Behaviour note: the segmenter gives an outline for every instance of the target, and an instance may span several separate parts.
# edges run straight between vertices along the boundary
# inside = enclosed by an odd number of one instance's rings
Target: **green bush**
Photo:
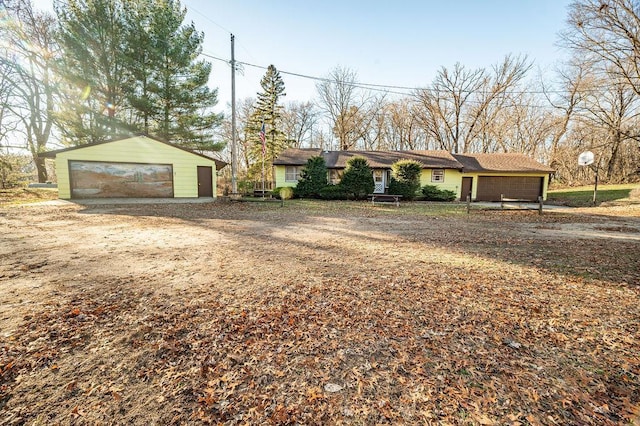
[[[392,176],[390,181],[388,190],[389,194],[402,195],[403,200],[412,200],[416,198],[417,193],[420,189],[420,185],[419,182],[411,183],[413,182],[407,182],[399,181]]]
[[[451,201],[455,200],[456,196],[455,192],[450,190],[441,190],[436,187],[438,186],[430,185],[425,185],[422,189],[422,193],[426,201]]]
[[[402,195],[404,200],[412,200],[416,197],[417,193],[420,189],[420,177],[423,167],[421,163],[411,160],[399,160],[392,165],[392,174],[388,190],[390,194]]]
[[[315,156],[308,159],[306,166],[302,169],[298,183],[295,190],[297,196],[302,197],[307,197],[316,198],[320,197],[320,191],[328,185],[327,176],[328,172],[324,158],[319,156]]]
[[[283,200],[287,200],[293,198],[294,192],[293,188],[289,187],[281,187],[279,191],[279,198]]]
[[[284,197],[289,196],[289,198],[285,198],[285,199],[289,199],[294,198],[295,192],[294,188],[290,187],[277,187],[270,191],[271,196],[277,198],[282,199],[284,195]],[[283,195],[283,191],[287,194],[285,195],[284,193]]]
[[[319,195],[321,199],[330,200],[346,200],[350,198],[350,194],[345,191],[340,185],[328,185],[320,190]]]
[[[237,184],[237,188],[239,193],[243,195],[251,195],[253,194],[254,186],[254,182],[250,180],[239,180]]]
[[[356,199],[364,199],[369,194],[373,192],[375,185],[373,179],[372,171],[366,159],[362,157],[353,157],[347,162],[347,166],[341,180],[339,185],[345,193]]]

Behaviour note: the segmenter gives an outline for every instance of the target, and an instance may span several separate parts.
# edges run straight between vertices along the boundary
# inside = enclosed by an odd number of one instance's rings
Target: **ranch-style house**
[[[347,164],[348,160],[356,156],[365,158],[372,169],[375,186],[374,193],[383,194],[387,192],[391,175],[391,165],[400,160],[414,160],[422,164],[421,185],[434,185],[441,189],[454,191],[458,199],[464,200],[470,193],[472,201],[499,201],[502,197],[536,201],[540,195],[546,200],[550,174],[555,170],[523,154],[513,153],[467,154],[452,154],[446,151],[436,150],[390,151],[325,151],[318,149],[297,149],[291,148],[286,150],[273,161],[276,187],[296,187],[300,173],[310,157],[321,156],[325,159],[331,184],[338,184]]]

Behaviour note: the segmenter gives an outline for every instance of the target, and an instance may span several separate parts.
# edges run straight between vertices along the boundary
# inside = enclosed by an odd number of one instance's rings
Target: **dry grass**
[[[57,189],[27,188],[14,188],[12,189],[0,189],[0,205],[13,204],[20,204],[37,202],[55,199],[59,198]]]

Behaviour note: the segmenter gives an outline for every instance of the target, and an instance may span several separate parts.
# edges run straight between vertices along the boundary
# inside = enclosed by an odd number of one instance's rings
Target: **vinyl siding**
[[[444,182],[432,182],[432,169],[423,169],[420,180],[420,186],[431,185],[435,186],[441,190],[448,190],[452,191],[456,194],[456,198],[460,198],[462,178],[462,174],[459,170],[449,169],[444,169]]]
[[[298,182],[290,182],[285,180],[286,166],[282,165],[274,165],[275,173],[275,187],[296,187]],[[302,166],[296,166],[301,168]]]
[[[462,175],[460,171],[451,169],[444,169],[445,175],[444,182],[435,183],[431,181],[432,169],[423,169],[420,180],[420,186],[429,185],[434,185],[443,190],[450,190],[456,193],[457,198],[460,198],[461,184],[461,179]],[[281,165],[274,166],[276,179],[276,187],[284,187],[286,186],[293,187],[297,186],[297,182],[289,182],[285,181],[285,166]]]
[[[68,164],[69,160],[132,163],[169,164],[173,165],[173,175],[174,197],[178,198],[185,197],[198,197],[197,172],[197,166],[211,166],[213,171],[212,182],[214,197],[216,193],[216,165],[214,161],[148,138],[141,136],[59,153],[57,153],[55,162],[58,181],[59,197],[63,199],[71,199]]]

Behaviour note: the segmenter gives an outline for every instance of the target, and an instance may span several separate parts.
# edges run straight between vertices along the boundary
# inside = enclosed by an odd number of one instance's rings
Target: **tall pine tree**
[[[213,141],[213,130],[221,122],[221,115],[213,113],[212,108],[217,102],[217,91],[209,89],[207,84],[211,70],[211,64],[198,60],[204,35],[192,25],[183,25],[186,12],[178,0],[69,0],[55,5],[60,23],[61,43],[64,53],[61,69],[70,84],[72,92],[62,121],[68,131],[67,138],[75,144],[103,140],[134,132],[149,134],[190,148],[204,150],[217,150],[223,147]]]
[[[165,0],[161,1],[145,0],[152,11],[149,31],[151,36],[151,49],[157,53],[158,64],[153,77],[151,91],[157,111],[151,111],[156,124],[155,133],[165,139],[195,149],[215,150],[222,148],[213,142],[213,128],[220,124],[222,116],[214,113],[210,109],[217,104],[217,90],[210,90],[207,85],[211,69],[211,64],[197,59],[202,49],[203,33],[197,32],[193,24],[182,25],[186,12],[186,8],[182,8],[178,0]]]
[[[273,159],[283,151],[286,147],[286,134],[281,130],[282,124],[282,113],[283,107],[279,103],[281,97],[286,96],[284,83],[279,73],[274,65],[270,65],[260,83],[263,91],[257,94],[257,99],[254,112],[248,124],[246,132],[250,137],[251,143],[253,147],[252,152],[253,158],[257,161],[249,172],[255,176],[260,174],[259,169],[261,168],[262,154],[262,143],[259,135],[263,122],[265,126],[265,142],[266,146],[265,159],[265,167],[267,174],[267,179],[272,179],[271,172]]]
[[[124,134],[131,130],[126,124],[124,118],[125,101],[124,88],[129,82],[129,74],[126,70],[124,56],[125,49],[123,5],[122,1],[104,0],[69,0],[54,3],[59,22],[59,41],[62,52],[59,71],[68,84],[68,97],[64,103],[59,119],[65,138],[75,144],[100,141]]]
[[[156,86],[154,82],[154,75],[159,65],[160,60],[158,51],[152,48],[152,33],[153,11],[154,2],[150,0],[138,0],[140,6],[127,8],[125,14],[126,35],[127,34],[125,58],[127,62],[127,68],[131,75],[131,83],[125,89],[127,100],[132,111],[132,122],[142,133],[148,135],[154,131],[154,124],[153,117],[159,112],[159,107],[155,102],[153,93]]]

